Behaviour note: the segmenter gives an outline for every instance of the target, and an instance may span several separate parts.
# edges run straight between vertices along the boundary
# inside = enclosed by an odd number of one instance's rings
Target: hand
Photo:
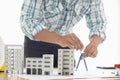
[[[71,49],[77,49],[78,51],[78,49],[82,50],[83,48],[83,44],[82,43],[77,36],[73,33],[63,36],[61,36],[58,34],[50,31],[46,29],[43,29],[41,32],[37,33],[34,37],[36,41],[42,41],[52,43],[57,44],[63,47],[69,47]]]
[[[73,33],[63,36],[61,36],[57,41],[60,46],[65,47],[69,47],[70,49],[74,49],[78,50],[78,49],[82,50],[83,49],[83,45],[79,38]]]
[[[98,45],[102,42],[102,38],[101,38],[98,36],[94,35],[92,38],[92,39],[88,45],[86,47],[84,51],[85,52],[83,56],[83,58],[89,57],[93,57],[93,58],[97,56],[98,52]]]

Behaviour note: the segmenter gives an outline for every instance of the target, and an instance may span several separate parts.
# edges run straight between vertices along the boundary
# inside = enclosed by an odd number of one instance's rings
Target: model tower
[[[21,45],[5,45],[5,73],[9,73],[10,74],[14,73],[21,74],[23,73],[23,63],[24,59],[23,52],[23,46]]]
[[[73,75],[74,73],[74,50],[70,49],[59,49],[58,52],[58,75]]]

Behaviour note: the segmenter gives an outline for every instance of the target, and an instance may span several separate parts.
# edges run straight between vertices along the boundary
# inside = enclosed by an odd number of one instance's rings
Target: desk
[[[14,77],[11,75],[4,74],[4,72],[0,72],[0,80],[27,80],[29,79],[25,79],[17,76],[15,77]]]
[[[120,80],[120,77],[92,77],[94,78],[90,77],[92,78],[70,78],[56,79],[48,79],[51,80]],[[28,80],[30,79],[26,79],[19,76],[16,76],[13,78],[14,77],[6,74],[3,73],[5,72],[0,72],[0,80]],[[41,77],[39,75],[39,79],[37,79],[38,80],[41,80]],[[35,79],[32,80],[37,80]],[[47,77],[49,77],[48,75]],[[48,80],[47,78],[46,80]],[[30,75],[29,76],[30,78]]]
[[[71,79],[73,78],[61,79],[50,79],[53,80],[120,80],[120,78],[108,77],[105,78],[105,77],[101,78],[77,78]]]

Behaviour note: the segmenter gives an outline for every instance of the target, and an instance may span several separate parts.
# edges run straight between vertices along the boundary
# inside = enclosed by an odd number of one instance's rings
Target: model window
[[[69,59],[63,59],[63,61],[69,61]]]
[[[29,68],[27,68],[27,74],[31,74],[31,69]]]
[[[69,68],[62,68],[65,70],[69,70]]]
[[[38,61],[38,63],[42,63],[42,61]]]
[[[33,65],[33,67],[36,67],[36,65]]]
[[[60,75],[61,75],[61,73],[57,73]]]
[[[64,55],[64,57],[69,57],[69,55]]]
[[[33,63],[36,63],[36,61],[33,61]]]
[[[26,62],[30,63],[32,61],[29,60]]]
[[[71,51],[64,51],[64,53],[69,53]]]
[[[42,75],[42,69],[38,69],[38,75]]]
[[[36,74],[36,69],[32,69],[32,74]]]
[[[42,65],[38,65],[38,67],[42,67]]]
[[[31,65],[27,65],[27,67],[31,67]]]
[[[45,57],[45,59],[50,59],[50,57]]]
[[[51,67],[49,66],[43,66],[46,68]]]
[[[45,63],[50,63],[50,61],[45,61]]]
[[[44,75],[45,74],[46,75],[50,75],[50,72],[49,71],[45,71]]]
[[[70,75],[73,75],[73,73],[70,73]]]

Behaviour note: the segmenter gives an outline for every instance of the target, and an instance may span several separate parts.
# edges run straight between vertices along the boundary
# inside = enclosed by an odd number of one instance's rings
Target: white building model
[[[4,67],[3,69],[4,63],[4,43],[1,37],[0,38],[0,71],[3,71]]]
[[[54,56],[50,54],[45,54],[44,53],[43,58],[39,58],[35,57],[34,59],[34,57],[30,57],[26,58],[26,74],[37,75],[52,75],[53,73],[53,64]]]
[[[23,73],[23,63],[24,59],[23,52],[23,46],[21,45],[5,45],[5,73],[9,73],[10,74],[14,73],[21,74]]]
[[[74,50],[70,49],[59,49],[58,52],[58,75],[73,75],[74,73]]]

